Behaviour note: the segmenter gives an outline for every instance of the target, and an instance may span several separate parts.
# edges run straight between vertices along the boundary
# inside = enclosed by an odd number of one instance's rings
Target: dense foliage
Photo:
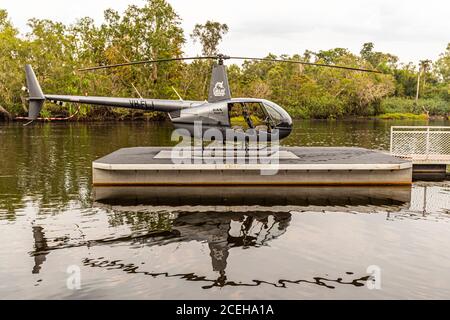
[[[122,13],[109,9],[105,11],[105,22],[98,26],[90,17],[81,18],[73,25],[65,25],[56,21],[33,19],[29,20],[30,33],[21,36],[9,19],[6,11],[0,9],[0,114],[22,115],[26,113],[25,93],[21,89],[25,82],[23,67],[26,63],[32,64],[46,93],[89,95],[122,96],[177,99],[174,86],[184,99],[205,100],[212,61],[198,61],[188,63],[176,62],[119,68],[89,73],[76,72],[79,67],[157,58],[181,57],[183,44],[187,41],[180,25],[181,19],[165,0],[149,0],[144,7],[130,6]],[[437,61],[422,68],[419,103],[415,105],[415,99],[419,67],[412,64],[401,64],[395,55],[374,51],[373,43],[365,43],[358,56],[342,48],[280,57],[288,59],[377,69],[383,71],[384,75],[282,63],[246,61],[241,66],[233,64],[228,67],[230,84],[234,96],[267,98],[285,107],[294,117],[313,118],[335,118],[345,116],[370,116],[385,113],[410,113],[448,116],[450,112],[450,43]],[[228,25],[210,21],[203,24],[197,24],[191,35],[192,40],[201,42],[204,54],[214,54],[223,36],[228,30]],[[143,113],[138,111],[82,106],[78,119],[144,117]],[[67,115],[74,111],[74,106],[58,106],[47,102],[43,115]],[[146,114],[147,118],[156,114]]]

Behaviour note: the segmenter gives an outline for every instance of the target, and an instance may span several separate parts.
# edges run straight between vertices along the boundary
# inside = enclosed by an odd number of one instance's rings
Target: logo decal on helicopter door
[[[216,83],[214,88],[213,91],[214,96],[218,97],[222,97],[225,96],[225,88],[223,84],[225,82],[221,81],[223,82],[218,82]]]

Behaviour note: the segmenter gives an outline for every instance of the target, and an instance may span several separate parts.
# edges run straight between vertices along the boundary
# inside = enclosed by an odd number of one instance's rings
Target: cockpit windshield
[[[272,102],[267,100],[263,100],[263,103],[265,108],[267,112],[270,116],[275,124],[276,125],[278,125],[284,122],[291,122],[291,118],[290,117],[281,107],[276,104]]]
[[[230,125],[232,128],[246,130],[250,128],[258,130],[267,131],[273,129],[278,126],[289,127],[293,123],[288,113],[279,106],[272,102],[267,100],[261,100],[259,101],[253,101],[233,102],[228,105]]]
[[[270,105],[265,103],[264,105],[268,113],[272,119],[275,123],[275,125],[277,125],[282,122],[283,117],[282,116],[279,112],[274,109],[273,106]]]

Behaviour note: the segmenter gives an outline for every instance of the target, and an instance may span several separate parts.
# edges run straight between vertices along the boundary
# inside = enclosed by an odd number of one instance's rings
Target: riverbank
[[[170,122],[170,119],[164,113],[157,113],[155,114],[151,114],[133,115],[117,117],[112,116],[100,117],[93,116],[92,118],[86,117],[76,117],[69,118],[63,115],[49,118],[39,118],[35,121],[42,122],[79,122],[83,123],[96,122],[124,122],[131,121],[154,122],[156,123],[161,122]],[[294,120],[320,120],[337,121],[360,120],[403,120],[426,121],[445,121],[450,120],[450,116],[429,116],[426,114],[398,113],[387,113],[374,116],[344,116],[336,118],[329,118],[325,119],[321,118],[309,118],[293,117]],[[25,122],[29,120],[25,117],[9,117],[0,118],[0,122]]]
[[[356,114],[347,110],[353,108],[340,108],[340,112],[332,106],[316,105],[313,113],[307,105],[283,105],[286,111],[290,114],[293,119],[306,119],[310,120],[321,119],[337,120],[356,119],[413,120],[427,121],[428,120],[446,120],[450,119],[450,101],[439,98],[435,98],[419,99],[417,103],[414,99],[399,97],[391,97],[383,99],[377,106],[369,106]],[[94,107],[87,105],[74,106],[70,103],[62,106],[46,103],[41,113],[41,121],[55,120],[86,121],[127,121],[131,120],[152,121],[164,121],[169,119],[165,113],[159,112],[146,112],[138,110],[131,110],[118,108],[98,107]],[[0,121],[22,120],[26,120],[25,106],[13,108],[0,108]],[[10,110],[22,110],[14,112]]]
[[[319,114],[308,112],[302,105],[296,106],[285,105],[284,107],[294,120],[315,120],[324,119],[333,120],[362,119],[369,120],[373,119],[394,120],[415,120],[419,121],[438,120],[450,120],[450,102],[443,99],[430,98],[428,99],[419,99],[417,103],[414,99],[395,97],[390,97],[382,100],[377,107],[369,107],[358,114],[343,111],[339,112],[334,112],[332,107],[316,106],[320,109],[325,109]],[[86,122],[97,121],[155,121],[157,122],[169,120],[167,114],[160,112],[146,112],[138,110],[131,110],[118,108],[94,107],[87,105],[83,105],[75,107],[70,104],[64,106],[54,105],[48,102],[41,112],[41,116],[40,121],[58,121],[62,120]],[[18,120],[23,121],[27,120],[24,112],[11,112],[4,108],[0,108],[0,121],[11,121]]]

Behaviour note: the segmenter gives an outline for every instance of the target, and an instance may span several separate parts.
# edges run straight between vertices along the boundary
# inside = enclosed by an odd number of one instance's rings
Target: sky
[[[248,1],[236,0],[219,1],[205,0],[168,0],[180,17],[187,41],[184,49],[186,57],[201,54],[201,45],[193,43],[189,36],[196,24],[212,20],[227,24],[230,30],[221,43],[220,50],[224,54],[240,56],[262,57],[270,53],[279,54],[289,54],[302,53],[307,49],[315,51],[339,47],[346,48],[357,54],[365,42],[373,42],[377,51],[389,52],[398,56],[401,62],[417,62],[423,59],[437,59],[450,41],[450,0],[430,0],[426,1],[412,0],[373,0],[369,1],[355,0],[316,0],[312,1],[264,0],[252,0]],[[103,11],[109,7],[122,12],[129,4],[143,5],[144,0],[41,0],[37,1],[23,0],[0,0],[0,8],[7,10],[14,25],[23,33],[27,32],[27,20],[33,17],[40,18],[48,18],[68,24],[73,23],[80,17],[89,16],[100,24],[103,20]]]

